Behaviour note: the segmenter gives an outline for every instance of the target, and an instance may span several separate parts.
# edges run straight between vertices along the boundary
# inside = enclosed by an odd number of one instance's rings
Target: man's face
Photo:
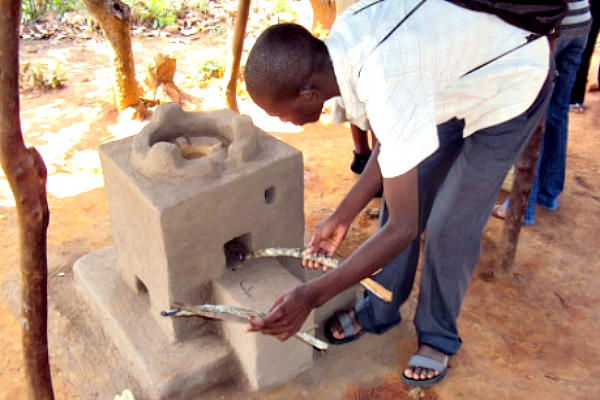
[[[273,101],[270,105],[263,107],[264,109],[269,115],[278,117],[284,122],[290,122],[296,125],[303,125],[307,123],[318,121],[320,117],[323,106],[323,103],[318,96],[306,96],[301,94],[292,99],[277,102]]]

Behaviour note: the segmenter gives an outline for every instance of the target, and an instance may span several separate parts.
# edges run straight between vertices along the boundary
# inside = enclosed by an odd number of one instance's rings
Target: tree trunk
[[[241,57],[246,30],[251,0],[238,0],[238,8],[234,35],[232,43],[232,58],[229,73],[229,78],[226,90],[226,103],[227,107],[233,110],[238,111],[237,101],[236,96]]]
[[[331,27],[336,17],[336,5],[335,0],[310,0],[313,12],[313,25],[312,27],[313,31],[319,28],[323,30],[330,30]]]
[[[499,255],[495,269],[498,274],[505,275],[511,271],[516,253],[522,222],[529,196],[536,174],[537,161],[539,154],[539,149],[544,132],[546,119],[546,113],[543,113],[538,126],[529,141],[525,148],[519,157],[515,166],[515,173],[514,181],[510,196],[509,208],[508,208],[501,241],[498,251]],[[548,36],[551,51],[553,54],[555,49],[557,38]]]
[[[113,65],[115,70],[114,93],[115,104],[120,112],[129,107],[136,107],[142,115],[144,111],[140,98],[142,91],[136,79],[134,61],[131,42],[130,31],[131,9],[119,0],[83,0],[90,12],[98,22],[111,46],[113,53]]]
[[[22,339],[27,383],[30,400],[50,400],[54,398],[53,394],[48,354],[47,327],[47,274],[46,237],[49,215],[45,188],[46,178],[46,168],[38,152],[33,148],[26,149],[23,139],[20,125],[18,79],[19,67],[18,44],[18,34],[20,21],[21,1],[15,0],[1,0],[0,5],[0,36],[2,40],[0,47],[0,162],[10,185],[15,199],[19,230],[20,260],[22,296]]]

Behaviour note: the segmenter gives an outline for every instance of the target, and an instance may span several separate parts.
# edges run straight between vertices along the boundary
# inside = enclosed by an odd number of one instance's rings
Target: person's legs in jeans
[[[565,177],[569,104],[571,91],[573,87],[582,53],[586,43],[586,35],[575,39],[559,39],[556,45],[554,56],[557,74],[553,91],[546,113],[545,131],[540,146],[540,151],[536,167],[536,172],[523,218],[523,225],[533,225],[535,218],[535,208],[538,203],[543,207],[549,210],[555,210],[558,205],[558,196],[563,191]],[[504,209],[508,209],[508,198],[503,205]]]
[[[566,41],[559,40],[556,48],[555,61],[558,74],[550,102],[547,111],[544,137],[540,151],[540,160],[535,189],[537,193],[536,199],[541,206],[550,210],[555,210],[558,205],[558,198],[564,187],[566,164],[569,102],[571,93],[581,59],[581,55],[586,45],[587,35],[578,38]],[[529,216],[533,219],[533,211]]]

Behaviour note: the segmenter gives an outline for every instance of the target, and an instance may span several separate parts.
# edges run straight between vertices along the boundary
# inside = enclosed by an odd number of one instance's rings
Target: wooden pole
[[[45,186],[46,180],[46,169],[40,154],[33,148],[26,148],[22,136],[19,114],[20,110],[18,81],[19,63],[18,49],[21,0],[0,0],[0,89],[0,161],[15,198],[19,230],[20,260],[22,299],[21,311],[22,315],[22,341],[29,398],[37,400],[54,400],[48,354],[47,327],[47,278],[46,237],[49,215]]]
[[[245,35],[247,24],[251,0],[239,0],[238,5],[237,16],[234,35],[232,45],[232,59],[229,72],[230,72],[230,77],[226,89],[226,103],[227,107],[235,111],[239,111],[238,109],[236,96],[237,84],[239,73],[241,57]]]
[[[499,249],[499,256],[497,260],[497,265],[495,270],[502,275],[508,274],[511,271],[516,253],[522,222],[529,196],[535,177],[540,144],[543,136],[546,118],[544,111],[538,126],[529,141],[527,145],[519,157],[515,166],[515,177],[510,196],[510,200]],[[550,38],[550,47],[552,52],[554,51],[556,38]]]
[[[535,176],[540,144],[544,132],[545,112],[542,119],[525,148],[517,160],[515,167],[515,177],[510,196],[510,200],[500,245],[496,271],[503,275],[509,273],[512,268],[518,243],[523,217]]]

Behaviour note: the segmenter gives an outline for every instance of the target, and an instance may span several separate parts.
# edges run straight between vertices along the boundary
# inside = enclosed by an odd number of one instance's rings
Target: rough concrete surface
[[[77,260],[73,268],[75,280],[81,298],[85,300],[91,311],[90,315],[94,318],[98,318],[104,330],[121,353],[121,357],[132,364],[131,370],[144,389],[144,398],[161,400],[190,399],[200,396],[206,389],[221,383],[233,380],[240,372],[232,352],[224,341],[218,337],[212,324],[206,323],[197,331],[195,337],[182,343],[172,343],[153,318],[148,303],[124,283],[114,269],[115,257],[113,249],[109,247],[89,254]]]
[[[143,382],[150,399],[191,399],[211,387],[228,380],[240,380],[239,370],[225,368],[233,362],[235,353],[252,388],[261,389],[283,383],[309,367],[312,361],[312,347],[293,341],[282,343],[273,338],[260,335],[245,335],[240,324],[225,323],[223,330],[233,352],[209,329],[210,325],[200,318],[163,318],[159,313],[177,303],[192,304],[215,303],[266,311],[275,300],[273,289],[288,291],[304,281],[302,268],[293,268],[297,277],[286,269],[286,261],[269,260],[251,261],[238,270],[227,264],[227,248],[240,245],[249,251],[265,247],[299,247],[303,241],[303,190],[302,157],[297,150],[261,132],[249,119],[229,110],[210,112],[184,112],[178,104],[166,104],[159,107],[152,119],[138,135],[101,146],[100,151],[111,217],[111,229],[115,246],[88,255],[77,261],[74,270],[80,293],[100,319],[107,333],[134,367],[134,374]],[[306,325],[315,325],[312,313]]]
[[[226,261],[224,247],[230,241],[240,240],[251,249],[266,247],[296,247],[302,245],[304,228],[302,157],[300,152],[257,129],[244,117],[226,110],[213,112],[184,112],[176,105],[167,104],[160,107],[153,119],[139,135],[100,146],[100,151],[111,218],[111,228],[117,259],[117,271],[131,288],[148,297],[153,315],[175,302],[194,304],[207,302],[206,290],[198,290],[225,272]],[[211,162],[210,156],[184,160],[174,144],[169,143],[182,166],[183,173],[164,178],[174,169],[166,166],[161,177],[147,176],[138,166],[152,163],[153,159],[140,157],[142,143],[146,143],[148,153],[157,145],[182,136],[210,135],[226,138],[229,155],[217,168],[220,173],[204,174],[194,165]],[[178,321],[158,320],[159,324],[173,340],[183,340],[191,333]],[[301,268],[289,267],[293,273],[302,274]]]
[[[223,110],[208,112],[184,112],[178,103],[165,103],[157,108],[151,120],[135,138],[132,145],[131,162],[143,173],[149,176],[168,180],[181,176],[193,176],[214,177],[232,167],[238,167],[262,154],[258,141],[261,131],[253,125],[249,117],[242,116],[231,110]],[[208,142],[214,145],[207,147],[201,145]],[[218,143],[206,140],[208,138],[216,139]],[[196,146],[197,152],[193,151]]]
[[[268,336],[257,333],[248,333],[244,331],[244,324],[229,321],[222,324],[225,335],[238,357],[253,389],[263,389],[286,382],[311,366],[313,354],[313,347],[294,339],[282,343],[273,336]],[[277,260],[267,259],[258,259],[246,262],[242,267],[235,270],[229,270],[214,282],[214,295],[216,303],[262,311],[268,311],[277,298],[279,293],[287,292],[302,282],[286,270]],[[302,328],[310,333],[314,333],[314,313],[310,313]]]

